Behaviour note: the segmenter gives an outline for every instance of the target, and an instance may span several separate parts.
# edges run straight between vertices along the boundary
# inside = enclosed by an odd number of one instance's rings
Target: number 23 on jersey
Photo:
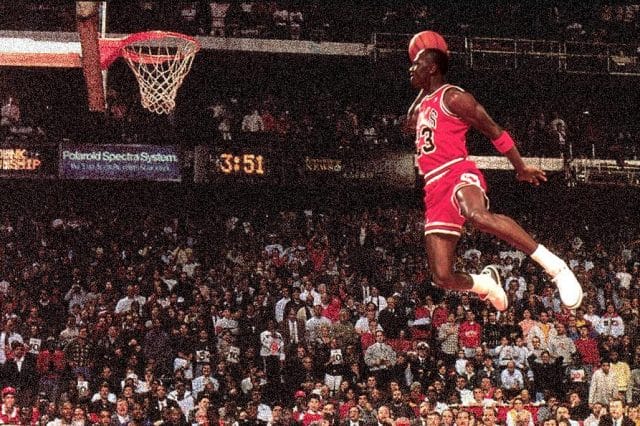
[[[424,113],[423,119],[419,121],[418,126],[416,145],[417,157],[435,152],[436,147],[434,139],[434,130],[437,124],[438,115],[437,111],[429,107]]]

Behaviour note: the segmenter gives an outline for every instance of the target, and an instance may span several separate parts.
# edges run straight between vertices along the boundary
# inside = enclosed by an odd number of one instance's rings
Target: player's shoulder
[[[446,101],[453,99],[473,98],[472,94],[463,88],[456,85],[448,84],[443,87],[441,95],[442,97]]]
[[[441,99],[443,109],[449,111],[452,116],[457,117],[465,115],[463,111],[470,111],[476,108],[477,102],[474,96],[469,92],[458,86],[451,85],[443,91]]]

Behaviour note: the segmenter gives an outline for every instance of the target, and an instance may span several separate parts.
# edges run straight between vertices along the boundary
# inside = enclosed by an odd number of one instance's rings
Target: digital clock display
[[[259,176],[264,176],[267,172],[265,157],[261,154],[255,153],[248,153],[236,154],[229,152],[218,153],[215,163],[217,171],[223,174],[232,175]]]

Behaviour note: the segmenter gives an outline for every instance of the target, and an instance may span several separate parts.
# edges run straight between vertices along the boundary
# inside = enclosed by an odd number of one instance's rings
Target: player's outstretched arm
[[[469,93],[454,89],[450,89],[445,94],[445,104],[450,111],[479,131],[492,141],[497,150],[506,156],[513,166],[516,172],[516,178],[521,181],[525,181],[537,186],[542,182],[547,180],[544,172],[538,168],[525,164],[516,146],[508,133],[492,119],[481,104]]]

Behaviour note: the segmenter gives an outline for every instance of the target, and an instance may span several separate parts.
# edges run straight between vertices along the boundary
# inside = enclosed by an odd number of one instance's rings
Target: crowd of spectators
[[[552,1],[531,3],[526,1],[469,3],[460,1],[409,1],[398,3],[384,1],[351,2],[347,13],[339,3],[316,1],[281,0],[277,1],[224,1],[190,0],[184,1],[138,0],[129,2],[111,2],[108,8],[110,27],[113,32],[134,32],[149,29],[176,30],[195,35],[360,42],[370,42],[372,33],[411,33],[428,28],[448,34],[493,37],[511,37],[628,43],[637,41],[640,5],[627,2],[568,2]],[[74,31],[74,12],[73,3],[18,0],[2,3],[0,29],[25,30]]]
[[[4,205],[0,230],[2,319],[0,347],[3,422],[42,424],[150,424],[161,420],[168,424],[336,424],[348,418],[368,424],[405,424],[408,420],[450,425],[473,423],[540,424],[549,419],[594,422],[616,398],[635,408],[640,401],[640,348],[637,341],[640,277],[636,242],[640,228],[625,215],[632,206],[627,193],[614,202],[610,193],[571,193],[577,198],[597,196],[616,206],[619,218],[608,225],[588,214],[573,218],[572,199],[562,208],[556,186],[538,200],[507,205],[543,242],[563,255],[585,287],[585,302],[575,313],[561,307],[555,287],[524,255],[470,229],[461,243],[458,269],[472,272],[491,262],[499,265],[510,300],[510,310],[500,314],[471,294],[443,293],[431,285],[422,244],[422,216],[417,195],[389,196],[377,209],[364,197],[345,193],[333,208],[325,194],[314,200],[290,193],[287,203],[277,194],[241,195],[229,202],[202,194],[126,187],[110,190],[72,185],[47,196],[28,186],[5,190],[17,194]]]

